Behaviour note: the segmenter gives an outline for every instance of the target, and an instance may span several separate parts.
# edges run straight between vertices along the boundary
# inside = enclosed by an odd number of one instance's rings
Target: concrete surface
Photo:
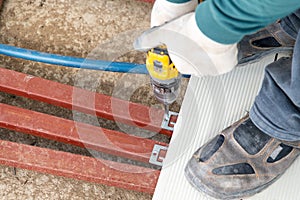
[[[0,42],[6,44],[52,53],[81,57],[87,57],[140,63],[144,62],[144,54],[132,51],[131,41],[138,31],[149,27],[151,4],[132,0],[9,0],[5,0],[1,10],[0,25]],[[75,180],[8,167],[0,166],[0,199],[109,199],[113,200],[120,199],[151,199],[151,195],[134,192],[112,187]],[[144,83],[148,83],[148,77],[144,75],[132,75],[126,76],[122,74],[73,69],[49,65],[16,59],[0,55],[0,67],[6,68],[59,82],[76,86],[148,105],[160,106],[153,97],[149,85]],[[121,127],[114,123],[106,120],[96,119],[64,109],[0,92],[0,102],[65,118],[72,119],[76,116],[77,120],[116,130],[121,130],[125,132],[139,132],[144,137],[150,137],[157,140],[168,142],[169,138],[150,133],[137,131],[127,127]],[[66,145],[3,129],[0,129],[0,139],[8,140],[28,144],[90,156],[91,152],[84,149]],[[103,154],[103,158],[122,162],[137,163]],[[182,97],[171,107],[175,111],[179,111]],[[183,96],[187,83],[186,79],[183,84],[182,95]],[[97,87],[93,87],[94,82],[98,83]]]

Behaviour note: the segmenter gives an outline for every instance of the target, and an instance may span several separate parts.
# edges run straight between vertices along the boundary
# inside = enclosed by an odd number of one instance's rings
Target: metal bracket
[[[168,147],[167,146],[163,146],[161,145],[155,144],[152,151],[149,161],[149,163],[159,166],[162,166],[163,165],[163,161],[166,155]]]
[[[161,128],[164,128],[162,129],[173,131],[174,129],[174,125],[175,127],[176,122],[172,121],[172,116],[178,116],[178,113],[170,111],[169,112],[168,120],[167,120],[164,118],[162,122]]]

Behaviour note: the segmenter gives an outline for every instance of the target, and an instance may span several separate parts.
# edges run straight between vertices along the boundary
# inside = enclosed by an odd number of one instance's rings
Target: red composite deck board
[[[93,182],[142,192],[153,193],[160,173],[159,171],[126,164],[118,163],[110,161],[106,161],[94,158],[63,152],[32,146],[5,141],[0,140],[0,164],[46,173]]]
[[[156,186],[160,171],[141,167],[83,156],[59,151],[0,140],[0,164],[61,176],[108,185],[141,192],[145,192],[153,194]],[[101,94],[96,93],[32,76],[1,68],[0,69],[0,91],[44,102],[108,119],[171,136],[173,131],[160,129],[161,124],[164,114],[164,110],[154,109]],[[115,131],[105,129],[86,124],[60,118],[0,103],[0,127],[7,128],[13,130],[46,138],[103,152],[144,162],[148,162],[154,145],[157,144],[167,146],[167,144],[147,139],[140,138]],[[146,2],[153,3],[155,0],[140,0]],[[177,117],[171,117],[175,122]]]
[[[66,108],[75,110],[89,114],[120,122],[152,131],[157,132],[171,136],[172,131],[161,129],[161,123],[163,119],[164,111],[159,109],[151,108],[138,104],[122,100],[105,95],[93,92],[63,84],[36,77],[6,69],[0,67],[0,91],[9,93],[48,103]]]
[[[148,163],[154,145],[157,144],[167,146],[167,144],[148,139],[141,138],[118,132],[86,124],[64,119],[57,117],[15,107],[0,103],[0,127],[9,129],[37,136],[70,144],[95,150],[115,155]]]

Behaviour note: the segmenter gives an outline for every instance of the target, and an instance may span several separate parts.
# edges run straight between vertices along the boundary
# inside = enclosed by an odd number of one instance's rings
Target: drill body
[[[169,116],[169,105],[173,103],[177,99],[179,92],[180,85],[181,79],[181,75],[178,71],[174,64],[171,60],[168,53],[166,46],[158,46],[148,51],[147,55],[146,66],[148,71],[150,75],[151,83],[155,97],[157,98],[159,102],[163,103],[165,108],[165,119],[168,120]]]

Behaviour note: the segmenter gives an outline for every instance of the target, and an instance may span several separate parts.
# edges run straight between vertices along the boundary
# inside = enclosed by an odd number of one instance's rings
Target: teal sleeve
[[[276,21],[276,20],[284,17],[296,10],[300,7],[300,0],[208,0],[198,5],[196,12],[196,22],[201,31],[208,37],[217,42],[225,44],[232,44],[241,40],[243,36],[254,32]]]
[[[185,3],[191,0],[168,0],[169,2],[176,3]]]

